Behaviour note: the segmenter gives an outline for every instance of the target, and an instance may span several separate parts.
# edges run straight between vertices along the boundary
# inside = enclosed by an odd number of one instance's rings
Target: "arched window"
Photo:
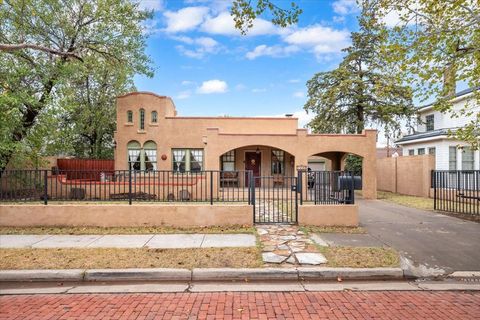
[[[129,123],[133,123],[133,113],[130,109],[128,112],[127,110],[127,122]]]
[[[129,169],[134,170],[141,170],[141,146],[139,142],[137,141],[131,141],[127,143],[128,157],[128,161]]]
[[[142,107],[142,110],[141,108],[139,112],[140,118],[139,116],[140,120],[139,118],[140,123],[139,124],[140,130],[144,130],[145,128],[145,111]]]
[[[157,170],[157,146],[155,142],[153,141],[148,141],[146,142],[145,142],[143,147],[145,156],[144,157],[145,166],[145,170],[149,171],[153,170]]]
[[[158,113],[156,111],[152,111],[151,114],[151,123],[157,123],[158,119]]]

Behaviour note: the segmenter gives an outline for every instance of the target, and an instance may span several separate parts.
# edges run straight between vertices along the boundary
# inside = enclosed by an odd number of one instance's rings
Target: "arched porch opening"
[[[349,179],[353,176],[355,189],[359,190],[363,189],[364,175],[363,167],[365,164],[363,157],[356,154],[340,151],[329,151],[310,155],[308,158],[308,173],[304,179],[308,189],[314,190],[321,179],[323,184],[327,182],[322,181],[328,179],[332,190],[338,190],[340,189],[338,185],[341,179]],[[325,164],[318,170],[319,165],[315,168],[316,163],[321,161]]]
[[[222,177],[221,186],[233,186],[246,187],[250,185],[250,178],[247,172],[251,171],[256,186],[260,186],[263,180],[254,177],[268,177],[268,184],[272,187],[285,185],[284,178],[295,176],[295,156],[284,150],[272,146],[264,145],[246,145],[228,151],[219,156],[219,167],[222,172]],[[267,179],[263,183],[267,183]]]

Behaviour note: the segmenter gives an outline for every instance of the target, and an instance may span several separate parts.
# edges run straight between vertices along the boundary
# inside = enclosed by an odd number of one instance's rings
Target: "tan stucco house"
[[[361,134],[348,135],[336,134],[308,134],[307,130],[298,128],[298,118],[288,117],[190,117],[178,116],[174,103],[171,98],[147,92],[133,92],[117,98],[117,130],[115,134],[115,170],[164,170],[180,172],[195,172],[207,170],[237,171],[252,170],[254,176],[296,176],[298,168],[306,168],[311,163],[319,163],[323,158],[329,160],[328,169],[341,171],[346,154],[355,154],[363,157],[363,194],[365,198],[376,199],[376,130],[366,130]]]

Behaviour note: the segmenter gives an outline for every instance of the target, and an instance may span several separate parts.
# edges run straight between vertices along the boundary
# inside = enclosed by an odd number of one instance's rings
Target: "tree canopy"
[[[465,83],[471,88],[478,88],[480,84],[480,3],[476,0],[445,0],[441,1],[425,0],[377,0],[375,4],[375,9],[379,17],[388,23],[388,42],[382,47],[388,62],[400,66],[399,71],[404,81],[413,87],[416,96],[419,100],[424,101],[435,99],[435,108],[442,112],[451,112],[454,117],[465,115],[473,115],[473,120],[451,134],[461,140],[467,141],[475,148],[479,148],[480,126],[480,113],[472,114],[472,104],[480,105],[480,92],[476,90],[474,99],[461,110],[454,110],[450,101],[453,96],[456,84],[460,82]]]
[[[408,120],[416,113],[412,101],[412,93],[409,87],[404,85],[395,68],[386,64],[384,58],[379,51],[386,40],[387,34],[379,23],[374,10],[369,1],[365,1],[359,19],[360,28],[358,32],[351,32],[352,45],[343,50],[346,54],[339,66],[334,70],[315,74],[313,78],[307,82],[308,92],[308,100],[304,107],[307,112],[313,112],[315,116],[308,126],[315,132],[324,133],[361,133],[367,124],[375,124],[382,125],[388,133],[399,132],[401,125],[400,120]]]
[[[26,141],[42,132],[48,133],[50,137],[43,137],[45,151],[54,138],[63,135],[55,130],[62,123],[80,131],[74,134],[83,135],[88,129],[80,128],[76,120],[58,112],[63,107],[81,117],[91,112],[88,108],[95,104],[98,109],[97,115],[110,108],[102,102],[110,99],[111,104],[117,95],[128,88],[134,73],[152,75],[149,65],[149,59],[144,52],[145,46],[145,36],[143,32],[142,23],[152,14],[139,9],[139,5],[129,0],[15,0],[3,0],[0,5],[0,87],[0,168],[4,168],[14,153],[29,145]],[[102,87],[109,88],[92,99],[92,91]],[[42,131],[47,122],[49,126],[49,132]],[[85,104],[88,95],[91,104]],[[110,117],[112,111],[107,111]],[[114,124],[114,118],[109,121]]]

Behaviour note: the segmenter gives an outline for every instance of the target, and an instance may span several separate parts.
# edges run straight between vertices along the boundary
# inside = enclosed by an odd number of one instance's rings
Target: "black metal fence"
[[[50,201],[127,201],[131,204],[134,201],[173,202],[205,202],[213,204],[215,202],[245,202],[250,203],[251,198],[250,193],[251,189],[248,184],[252,171],[235,171],[231,172],[213,171],[188,172],[158,171],[140,171],[118,170],[111,172],[100,172],[96,170],[85,170],[72,172],[68,170],[5,170],[0,177],[0,202],[30,202],[41,201],[46,204]],[[73,179],[68,177],[77,177]]]
[[[357,176],[353,172],[343,171],[299,171],[298,176],[301,183],[299,186],[301,195],[300,200],[301,204],[305,202],[316,204],[355,204],[355,197],[354,190],[362,190],[362,183],[361,176]]]
[[[297,177],[287,177],[281,175],[254,177],[252,171],[204,171],[194,172],[118,170],[110,171],[88,170],[30,170],[5,170],[0,175],[0,202],[42,202],[46,204],[51,201],[63,202],[74,201],[103,202],[167,202],[201,202],[213,204],[219,202],[241,202],[262,205],[264,210],[270,212],[279,211],[291,213],[297,211],[297,202],[313,204],[354,204],[354,190],[361,187],[361,180],[350,172],[338,171],[298,171]],[[267,205],[275,208],[266,210]],[[286,221],[291,218],[281,218]]]
[[[431,176],[432,186],[434,190],[434,210],[479,215],[480,213],[480,170],[452,170],[448,171],[436,170],[432,170]]]

